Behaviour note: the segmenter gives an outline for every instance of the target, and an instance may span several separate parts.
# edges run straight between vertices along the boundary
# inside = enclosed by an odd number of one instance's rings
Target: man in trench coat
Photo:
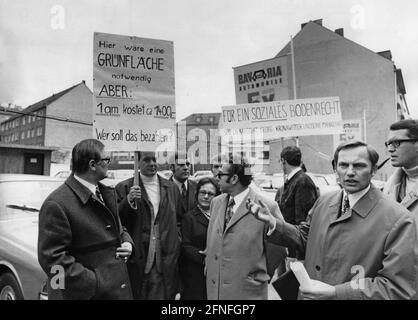
[[[403,206],[391,200],[386,199],[382,193],[369,183],[376,170],[378,155],[374,148],[362,142],[350,142],[341,145],[336,149],[333,164],[344,190],[324,195],[314,205],[306,221],[298,226],[294,226],[272,216],[266,206],[251,203],[250,206],[256,217],[267,224],[274,231],[268,239],[272,242],[293,248],[306,255],[304,264],[312,284],[311,288],[303,288],[298,291],[301,299],[413,299],[416,292],[418,259],[417,250],[417,240],[415,220]]]
[[[101,142],[93,139],[87,139],[78,143],[72,150],[72,174],[63,185],[49,195],[42,205],[39,216],[38,261],[48,277],[48,298],[52,300],[57,299],[132,299],[126,262],[132,251],[132,239],[122,227],[118,214],[115,190],[98,182],[106,177],[107,169],[110,159]]]
[[[250,299],[259,300],[268,300],[268,283],[270,277],[267,271],[266,237],[267,228],[262,222],[257,220],[247,209],[247,203],[249,199],[256,201],[262,200],[266,203],[274,216],[281,217],[280,210],[276,202],[268,200],[249,187],[252,179],[249,164],[243,159],[234,159],[223,165],[217,174],[220,188],[223,194],[213,199],[210,208],[210,219],[207,236],[206,263],[207,272],[206,276],[207,290],[207,296],[209,300],[246,300]],[[285,248],[277,247],[271,253],[286,256]]]

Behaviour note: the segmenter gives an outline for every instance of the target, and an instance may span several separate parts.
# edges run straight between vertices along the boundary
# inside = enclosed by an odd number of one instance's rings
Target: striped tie
[[[224,230],[225,230],[229,222],[232,217],[233,213],[233,208],[235,204],[234,198],[232,197],[230,197],[225,214],[225,219]]]

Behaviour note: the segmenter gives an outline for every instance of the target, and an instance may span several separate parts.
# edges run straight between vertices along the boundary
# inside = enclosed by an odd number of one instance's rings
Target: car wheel
[[[0,300],[23,300],[23,295],[21,291],[18,283],[15,277],[10,272],[6,272],[0,275]]]

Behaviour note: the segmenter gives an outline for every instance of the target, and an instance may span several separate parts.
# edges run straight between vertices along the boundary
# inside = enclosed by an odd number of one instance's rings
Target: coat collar
[[[370,190],[360,199],[358,201],[350,211],[345,215],[335,220],[331,218],[331,221],[342,221],[346,220],[350,218],[353,212],[362,217],[362,218],[366,218],[368,215],[376,205],[382,196],[381,192],[371,184]],[[343,195],[343,191],[339,191],[334,194],[331,199],[329,207],[334,210],[331,211],[336,218],[340,209]]]
[[[209,222],[209,221],[201,211],[198,207],[195,207],[192,211],[192,215],[195,216],[196,221],[205,226],[208,226]]]
[[[86,187],[84,186],[78,181],[74,178],[73,174],[71,174],[64,183],[74,192],[84,205],[85,205],[92,195],[91,191]]]

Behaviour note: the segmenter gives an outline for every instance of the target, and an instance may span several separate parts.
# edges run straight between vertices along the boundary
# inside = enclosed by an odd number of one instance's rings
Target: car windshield
[[[38,214],[40,208],[43,202],[48,195],[62,184],[62,181],[54,181],[4,181],[0,182],[0,220],[16,218],[17,217]]]

